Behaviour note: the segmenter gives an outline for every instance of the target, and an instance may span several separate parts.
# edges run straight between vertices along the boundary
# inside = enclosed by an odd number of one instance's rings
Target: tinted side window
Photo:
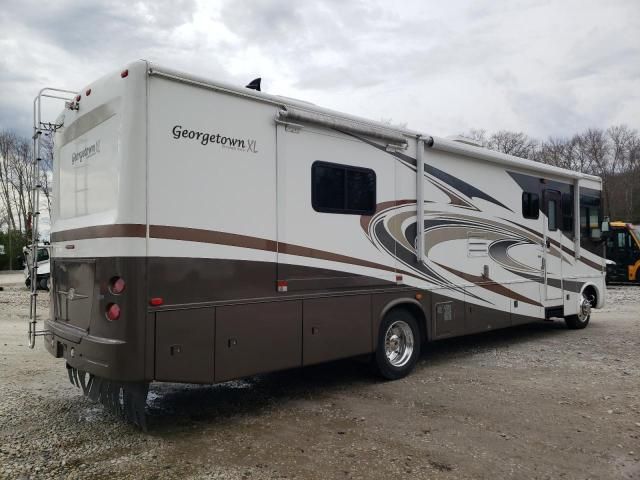
[[[313,194],[313,205],[316,210],[339,210],[344,208],[345,173],[344,169],[336,168],[323,165],[315,165],[313,168],[312,188]]]
[[[347,180],[346,193],[346,209],[352,211],[368,211],[375,210],[376,177],[372,170],[367,171],[348,169],[346,171]]]
[[[376,176],[374,171],[370,169],[323,162],[315,162],[312,167],[312,205],[315,211],[330,213],[369,215],[375,213],[376,197]]]
[[[571,194],[563,193],[561,199],[562,222],[561,229],[565,232],[573,232],[574,227],[573,222],[573,197]]]
[[[535,219],[539,219],[539,196],[537,193],[527,192],[523,192],[522,197],[522,214],[524,218]]]
[[[548,231],[554,231],[558,229],[557,220],[557,202],[553,199],[549,199],[547,204],[548,208]]]

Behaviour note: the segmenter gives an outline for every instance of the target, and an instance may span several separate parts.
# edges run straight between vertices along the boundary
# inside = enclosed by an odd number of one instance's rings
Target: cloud
[[[134,59],[145,58],[202,75],[241,84],[262,75],[265,90],[374,119],[389,118],[432,134],[451,135],[473,128],[517,130],[539,137],[566,135],[591,126],[605,127],[618,122],[639,128],[640,96],[637,91],[640,74],[640,7],[635,0],[604,3],[596,0],[555,2],[523,1],[505,3],[489,1],[430,2],[340,1],[296,2],[273,0],[209,2],[205,0],[155,1],[60,1],[50,4],[9,0],[0,14],[0,85],[0,127],[28,131],[30,123],[30,101],[43,85],[78,88]]]

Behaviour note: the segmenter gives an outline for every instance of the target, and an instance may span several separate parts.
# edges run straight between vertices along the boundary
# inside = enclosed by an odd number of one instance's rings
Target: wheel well
[[[591,306],[593,308],[595,308],[598,303],[598,292],[596,288],[592,285],[587,285],[582,292],[582,294],[590,300]]]
[[[418,324],[420,331],[421,339],[423,342],[428,340],[428,337],[426,321],[426,317],[423,310],[419,305],[410,302],[406,302],[395,305],[387,311],[385,312],[385,316],[394,311],[400,310],[404,310],[411,314],[414,318]]]

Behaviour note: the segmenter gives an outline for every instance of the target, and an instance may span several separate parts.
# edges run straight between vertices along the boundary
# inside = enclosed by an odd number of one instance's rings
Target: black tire
[[[38,288],[42,290],[49,291],[49,278],[50,277],[46,276],[38,279]]]
[[[582,329],[586,328],[589,323],[590,317],[591,316],[587,316],[586,320],[582,320],[576,315],[572,315],[565,318],[566,326],[570,329]]]
[[[582,329],[586,328],[589,323],[590,319],[590,312],[593,305],[593,301],[589,299],[583,294],[582,303],[586,302],[590,305],[588,309],[584,310],[582,306],[580,308],[581,312],[577,315],[573,315],[565,317],[565,321],[566,325],[569,329]]]
[[[378,374],[389,380],[396,380],[404,377],[412,371],[419,359],[422,341],[417,321],[408,311],[401,309],[395,309],[387,313],[380,325],[377,346],[374,359],[374,366]],[[387,355],[386,340],[388,332],[394,343],[398,348],[396,357],[392,359]],[[403,342],[406,347],[411,342],[410,349],[402,349]],[[395,350],[389,354],[393,357]],[[390,342],[390,348],[394,345]],[[393,326],[394,330],[390,331]]]

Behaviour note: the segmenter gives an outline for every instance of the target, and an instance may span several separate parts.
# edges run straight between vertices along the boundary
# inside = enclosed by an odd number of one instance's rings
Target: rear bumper
[[[139,352],[125,341],[93,336],[87,333],[86,330],[59,322],[45,320],[45,329],[48,333],[44,337],[44,345],[48,352],[56,358],[64,358],[69,365],[75,368],[106,379],[128,382],[145,381],[144,374],[144,360],[142,348]]]

